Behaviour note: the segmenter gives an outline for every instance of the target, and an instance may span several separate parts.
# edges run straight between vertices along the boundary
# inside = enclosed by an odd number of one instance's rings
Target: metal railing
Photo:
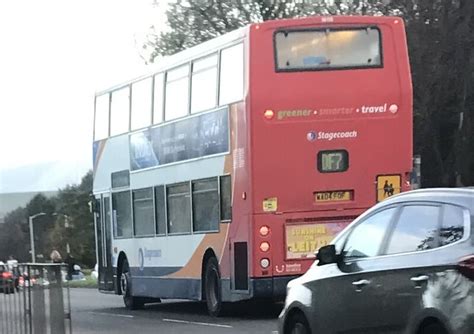
[[[0,271],[0,333],[17,334],[72,334],[71,312],[69,286],[65,283],[65,267],[60,264],[21,264],[6,271]]]

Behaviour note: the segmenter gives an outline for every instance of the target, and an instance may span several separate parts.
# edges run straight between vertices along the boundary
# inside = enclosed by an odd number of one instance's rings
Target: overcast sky
[[[83,175],[91,166],[93,103],[94,92],[132,78],[143,73],[147,70],[137,51],[135,40],[141,38],[151,24],[163,26],[165,18],[161,10],[151,5],[153,0],[83,0],[79,1],[65,0],[0,0],[0,189],[5,180],[6,171],[26,166],[56,162],[75,166],[70,175]]]

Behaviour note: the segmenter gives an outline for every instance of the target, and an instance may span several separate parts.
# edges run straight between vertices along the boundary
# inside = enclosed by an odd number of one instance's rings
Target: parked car
[[[2,292],[6,294],[15,292],[15,281],[16,281],[12,271],[9,270],[8,266],[4,263],[0,261],[0,292]]]
[[[359,217],[338,235],[332,244],[321,248],[315,262],[306,274],[288,284],[285,306],[279,318],[279,332],[284,333],[438,333],[474,334],[474,189],[423,189],[404,193],[390,198],[378,204]]]

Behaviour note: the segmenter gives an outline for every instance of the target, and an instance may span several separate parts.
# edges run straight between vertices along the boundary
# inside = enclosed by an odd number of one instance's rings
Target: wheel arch
[[[416,333],[423,333],[423,330],[428,326],[434,324],[441,326],[448,333],[452,333],[452,331],[450,331],[446,325],[446,323],[437,317],[435,316],[428,316],[421,321],[417,327]]]
[[[200,300],[204,301],[206,299],[205,294],[205,271],[207,263],[208,262],[210,258],[216,258],[217,262],[219,262],[215,252],[212,248],[208,248],[205,252],[203,256],[201,268],[201,296]]]
[[[305,319],[306,323],[310,330],[311,333],[312,331],[311,324],[308,320],[308,318],[306,314],[301,307],[295,305],[288,311],[285,317],[283,324],[283,333],[285,334],[290,333],[289,328],[290,322],[295,316],[299,315],[303,317]]]

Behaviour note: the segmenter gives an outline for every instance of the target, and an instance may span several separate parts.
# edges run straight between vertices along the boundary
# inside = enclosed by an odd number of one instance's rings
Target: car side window
[[[440,246],[448,245],[462,239],[464,235],[464,213],[462,208],[456,206],[450,205],[445,205],[443,209],[443,217],[440,230],[439,235]]]
[[[403,207],[395,227],[388,243],[386,254],[393,254],[411,252],[432,249],[438,247],[438,240],[437,235],[440,211],[440,207],[436,206],[422,205],[412,205]]]
[[[354,227],[344,247],[344,258],[361,258],[370,257],[378,255],[385,235],[392,219],[396,211],[396,208],[390,208],[376,213]]]

